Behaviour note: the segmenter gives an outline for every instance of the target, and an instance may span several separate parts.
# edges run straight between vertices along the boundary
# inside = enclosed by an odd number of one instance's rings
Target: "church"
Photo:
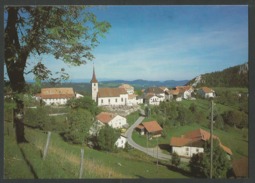
[[[96,80],[96,76],[94,66],[93,67],[93,73],[91,81],[92,93],[92,100],[94,100],[98,105],[99,106],[107,106],[111,105],[114,106],[127,105],[128,103],[128,95],[127,91],[123,88],[99,88],[97,78]]]

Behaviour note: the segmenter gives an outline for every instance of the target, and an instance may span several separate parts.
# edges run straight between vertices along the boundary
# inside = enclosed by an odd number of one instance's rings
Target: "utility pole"
[[[211,119],[210,134],[210,179],[212,179],[213,165],[213,115],[214,117],[213,110],[213,106],[214,104],[212,99],[211,110]]]
[[[157,174],[158,172],[158,136],[157,138]]]

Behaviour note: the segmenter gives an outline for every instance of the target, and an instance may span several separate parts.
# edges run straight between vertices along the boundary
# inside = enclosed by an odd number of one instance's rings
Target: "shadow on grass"
[[[145,179],[145,177],[138,175],[134,175],[138,178],[141,179]]]
[[[200,178],[198,177],[197,177],[191,174],[190,172],[175,166],[171,165],[170,164],[159,161],[158,164],[158,165],[167,167],[168,169],[174,172],[177,172],[185,176],[192,178]],[[157,161],[152,162],[155,164],[157,164]]]
[[[38,179],[38,177],[33,167],[26,156],[22,148],[19,146],[19,148],[23,157],[23,158],[30,169],[30,170],[33,175],[35,179]]]
[[[159,148],[162,150],[164,150],[170,153],[172,148],[171,147],[169,144],[159,144]]]

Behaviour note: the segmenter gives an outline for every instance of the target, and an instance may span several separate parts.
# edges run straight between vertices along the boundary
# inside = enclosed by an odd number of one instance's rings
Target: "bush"
[[[172,158],[171,161],[172,165],[176,166],[177,168],[180,164],[180,159],[179,155],[175,152],[172,154]]]

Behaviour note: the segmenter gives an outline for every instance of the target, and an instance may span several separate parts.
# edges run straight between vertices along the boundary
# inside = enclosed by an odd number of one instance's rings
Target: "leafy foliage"
[[[85,109],[89,111],[90,111],[91,114],[96,115],[100,113],[101,111],[101,110],[97,105],[94,100],[92,100],[90,96],[86,96],[79,98],[75,98],[68,100],[67,105],[74,109],[79,108]]]
[[[189,162],[190,172],[196,176],[203,177],[210,177],[210,144],[208,141],[205,145],[204,149],[204,153],[194,154]],[[213,169],[212,174],[213,178],[226,178],[227,174],[227,170],[228,171],[230,167],[230,163],[225,152],[220,148],[218,140],[214,140],[213,145],[214,143],[213,152]]]
[[[74,109],[76,110],[71,110],[71,111],[68,115],[69,128],[67,130],[64,135],[67,141],[71,142],[75,144],[82,144],[88,139],[89,135],[89,129],[93,122],[93,117],[89,111],[81,109]]]
[[[228,124],[228,125],[233,127],[244,128],[248,127],[248,115],[243,112],[236,110],[231,110],[233,111],[228,111],[223,114],[223,118],[226,124]]]
[[[115,144],[120,134],[120,133],[108,125],[107,125],[101,129],[97,137],[97,142],[98,146],[101,150],[108,151],[112,152],[113,151],[116,149]]]
[[[171,161],[172,165],[176,166],[177,168],[180,164],[180,159],[179,155],[175,152],[172,154],[172,158]]]
[[[24,76],[24,71],[28,64],[27,61],[30,55],[38,56],[42,54],[51,54],[57,59],[59,59],[71,65],[78,66],[92,60],[94,58],[92,51],[99,43],[98,37],[103,37],[110,27],[110,23],[103,21],[98,21],[95,15],[88,11],[87,7],[83,6],[5,6],[5,32],[4,36],[5,40],[5,62],[12,92],[19,94],[24,93],[26,89],[26,84]],[[14,96],[14,100],[17,104],[13,115],[22,117],[15,117],[14,120],[16,127],[16,131],[17,143],[26,142],[24,130],[24,120],[23,116],[24,110],[24,105],[22,100]],[[39,84],[41,79],[47,79],[51,73],[42,62],[38,62],[31,71],[35,76],[35,78]],[[60,79],[64,79],[68,78],[68,75],[62,68],[57,78],[52,78],[51,81],[55,83]]]

